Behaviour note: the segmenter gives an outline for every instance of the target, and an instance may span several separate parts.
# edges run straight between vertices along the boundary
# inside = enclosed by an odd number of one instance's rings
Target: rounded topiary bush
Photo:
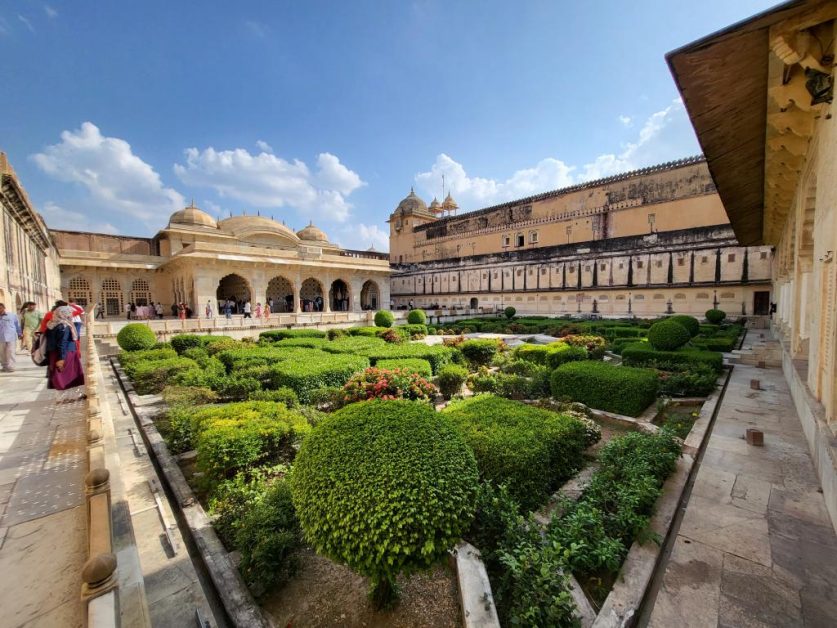
[[[348,405],[318,425],[304,441],[295,461],[291,482],[293,502],[305,537],[317,552],[345,565],[360,574],[371,578],[371,597],[378,607],[386,606],[396,598],[395,581],[397,574],[428,567],[444,556],[469,527],[475,506],[478,476],[474,455],[450,423],[428,404],[419,402],[374,400]]]
[[[408,324],[421,325],[425,325],[427,319],[424,310],[418,309],[413,309],[408,313],[407,320]]]
[[[666,320],[653,324],[648,333],[648,339],[650,344],[657,350],[669,351],[677,349],[683,346],[690,340],[691,336],[688,330],[680,323],[669,320]]]
[[[687,315],[675,315],[668,318],[667,320],[681,324],[689,333],[691,337],[697,336],[700,332],[700,323],[697,318]]]
[[[516,312],[516,308],[510,306],[505,308],[504,313],[507,319],[511,320],[515,316]]]
[[[726,318],[726,314],[724,311],[717,309],[710,309],[705,312],[705,317],[708,322],[714,324],[720,324]]]
[[[391,311],[385,310],[380,310],[375,314],[374,321],[376,326],[381,327],[386,327],[388,328],[392,326],[394,322],[394,316]]]
[[[449,399],[454,395],[459,393],[468,376],[468,371],[465,367],[454,364],[450,364],[440,369],[438,373],[438,385],[441,392],[445,399]]]
[[[146,325],[138,323],[131,323],[123,327],[119,332],[117,336],[117,341],[120,347],[126,351],[134,351],[150,349],[157,343],[156,334]]]

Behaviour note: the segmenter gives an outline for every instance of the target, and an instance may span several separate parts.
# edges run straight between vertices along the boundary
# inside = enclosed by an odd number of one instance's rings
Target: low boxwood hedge
[[[497,340],[491,339],[471,339],[463,342],[459,349],[468,361],[475,366],[481,366],[490,364],[500,348],[500,344]]]
[[[133,370],[135,366],[142,362],[149,362],[172,358],[177,358],[177,353],[172,349],[167,348],[163,349],[150,349],[134,351],[124,351],[119,354],[119,361],[128,376],[133,378]]]
[[[737,338],[729,336],[716,336],[708,338],[701,337],[693,338],[691,342],[692,346],[709,351],[730,352],[737,346]]]
[[[172,337],[170,341],[173,349],[180,355],[185,351],[191,348],[201,347],[203,345],[202,336],[194,334],[179,334]]]
[[[157,341],[155,333],[146,325],[139,323],[129,323],[120,330],[117,335],[117,342],[123,351],[133,351],[144,350],[153,348]]]
[[[522,344],[515,351],[515,357],[535,363],[549,366],[555,368],[561,364],[571,361],[582,360],[588,358],[588,352],[585,346],[574,346],[561,341],[545,345]]]
[[[657,351],[647,343],[637,343],[626,346],[622,351],[623,364],[630,366],[643,367],[648,366],[658,368],[664,368],[667,363],[680,366],[688,366],[692,364],[704,364],[711,367],[715,372],[720,373],[723,367],[723,355],[718,352],[689,349],[683,349],[676,351]]]
[[[288,338],[326,338],[326,332],[321,330],[304,328],[302,329],[277,329],[261,332],[258,338],[272,341],[276,341]]]
[[[357,327],[349,328],[346,330],[350,336],[378,337],[379,333],[384,331],[388,328],[381,327],[367,326],[363,326],[361,327]]]
[[[176,357],[159,360],[142,361],[132,365],[132,379],[137,393],[141,395],[161,393],[171,379],[173,383],[177,375],[189,371],[200,371],[200,368],[196,362],[190,359],[182,357]]]
[[[394,369],[398,368],[407,369],[420,375],[427,378],[432,377],[432,368],[429,361],[423,359],[413,358],[403,358],[401,359],[386,359],[377,361],[376,366],[381,369]]]
[[[554,398],[568,398],[593,408],[630,416],[637,416],[655,400],[658,388],[658,377],[653,370],[610,365],[602,362],[583,361],[564,364],[553,371],[551,378],[551,390]]]
[[[443,413],[457,428],[474,451],[481,477],[497,485],[505,484],[515,499],[528,511],[541,505],[560,483],[570,477],[582,465],[582,453],[586,447],[585,430],[581,421],[547,410],[488,394],[483,394],[451,403]]]
[[[417,358],[426,360],[430,363],[434,373],[438,373],[439,369],[451,361],[456,351],[451,348],[438,345],[431,346],[420,343],[389,344],[385,343],[381,346],[359,351],[358,354],[368,357],[372,365],[377,365],[377,360],[388,359]]]
[[[359,355],[337,354],[329,354],[321,351],[311,350],[305,354],[304,359],[285,360],[271,367],[271,388],[286,386],[294,390],[302,403],[308,403],[311,392],[322,387],[337,386],[343,386],[353,374],[370,366],[368,358]]]

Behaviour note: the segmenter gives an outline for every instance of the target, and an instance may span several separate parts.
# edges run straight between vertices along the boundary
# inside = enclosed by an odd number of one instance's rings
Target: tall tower
[[[436,220],[437,216],[433,213],[442,207],[437,202],[431,211],[424,201],[415,194],[412,187],[410,194],[401,201],[388,220],[390,227],[390,261],[394,263],[405,263],[415,261],[413,250],[414,239],[413,232],[416,227]]]

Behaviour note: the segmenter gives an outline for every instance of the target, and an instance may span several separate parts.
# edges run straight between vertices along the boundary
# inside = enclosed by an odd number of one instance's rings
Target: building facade
[[[598,313],[604,315],[653,316],[670,312],[700,314],[715,306],[732,314],[769,314],[770,305],[770,270],[773,256],[771,246],[741,246],[736,238],[703,158],[690,158],[498,205],[456,216],[456,204],[449,195],[444,202],[427,205],[411,191],[390,216],[390,258],[394,268],[390,289],[395,308],[409,306],[496,311],[509,305],[526,314]]]
[[[387,256],[371,251],[349,251],[334,245],[323,232],[312,224],[297,232],[270,218],[258,216],[236,216],[218,221],[196,207],[191,206],[172,214],[167,226],[151,239],[69,231],[51,231],[60,255],[61,287],[64,294],[84,304],[99,303],[106,317],[124,317],[127,304],[142,306],[160,302],[166,315],[172,315],[171,306],[182,302],[203,318],[207,303],[215,315],[225,300],[266,304],[272,302],[272,312],[356,312],[378,309],[389,300],[389,265]]]
[[[40,311],[46,311],[60,295],[58,252],[43,220],[33,208],[26,193],[4,153],[0,153],[0,204],[2,208],[3,236],[0,247],[0,301],[10,310],[17,311],[27,301],[35,302]]]

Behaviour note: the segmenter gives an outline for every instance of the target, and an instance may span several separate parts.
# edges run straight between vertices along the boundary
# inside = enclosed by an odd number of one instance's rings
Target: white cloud
[[[270,144],[262,140],[257,140],[256,145],[260,151],[273,154],[273,149]]]
[[[49,5],[44,5],[44,10],[47,16],[52,19],[56,18],[58,15],[58,11],[54,8]]]
[[[259,22],[255,20],[244,20],[244,26],[250,33],[259,38],[263,38],[267,36],[269,32],[269,30],[266,24]]]
[[[185,185],[213,188],[221,197],[242,202],[256,208],[293,208],[308,218],[334,220],[342,222],[348,219],[351,205],[346,199],[353,191],[365,184],[356,173],[344,166],[337,157],[329,153],[321,153],[317,159],[317,170],[313,171],[301,160],[288,161],[265,151],[254,155],[242,148],[218,151],[211,147],[201,150],[195,148],[185,149],[186,164],[175,164],[174,172]]]
[[[443,173],[454,198],[464,210],[471,210],[536,194],[590,180],[606,177],[697,153],[699,148],[681,100],[676,98],[669,106],[651,115],[644,123],[635,142],[625,144],[619,152],[601,154],[591,162],[579,167],[551,157],[543,159],[533,167],[519,170],[503,181],[467,175],[463,165],[443,153],[438,156],[429,171],[419,173],[414,179],[427,198],[438,195]],[[623,123],[626,116],[619,116]]]
[[[619,115],[618,118],[621,123],[626,127],[631,127],[633,123],[633,121],[631,117],[626,115]]]
[[[82,213],[65,209],[51,201],[47,201],[44,205],[41,213],[48,226],[52,229],[95,232],[100,233],[116,234],[120,231],[112,224],[105,222],[91,221],[89,216]]]
[[[150,226],[157,227],[162,219],[185,204],[183,196],[172,188],[165,187],[156,171],[133,152],[130,145],[123,139],[102,135],[98,127],[90,122],[84,122],[79,130],[62,132],[60,143],[48,146],[43,152],[30,156],[42,171],[60,181],[81,184],[90,193],[93,209],[124,214],[141,220]]]
[[[30,32],[34,33],[36,31],[35,30],[29,19],[20,14],[17,15],[17,16],[19,20],[23,23]]]
[[[368,225],[360,223],[342,229],[336,241],[344,248],[358,250],[366,250],[371,246],[380,252],[387,252],[389,248],[389,235],[388,231],[381,228],[377,225]]]

